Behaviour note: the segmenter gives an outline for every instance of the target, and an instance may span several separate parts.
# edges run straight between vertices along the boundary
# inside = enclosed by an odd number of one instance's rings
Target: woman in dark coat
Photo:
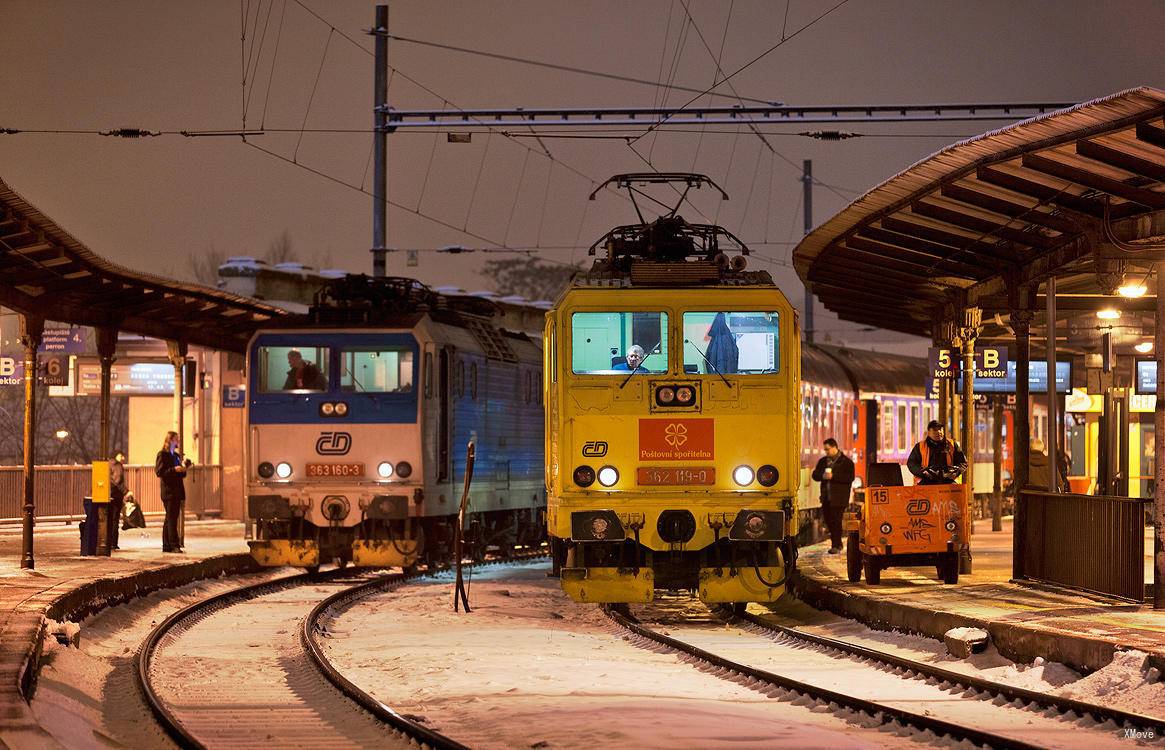
[[[157,454],[154,471],[161,481],[161,497],[165,510],[165,519],[163,529],[163,552],[181,553],[178,524],[183,508],[185,498],[184,481],[188,465],[178,451],[179,441],[177,432],[168,431],[162,449]]]

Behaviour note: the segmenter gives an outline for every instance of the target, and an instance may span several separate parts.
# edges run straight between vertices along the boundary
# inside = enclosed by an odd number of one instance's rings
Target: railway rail
[[[681,658],[717,676],[739,682],[777,699],[818,701],[864,725],[904,728],[940,743],[944,738],[992,748],[1099,747],[1124,741],[1118,721],[1110,716],[1098,726],[1086,716],[1065,704],[1046,703],[1050,696],[1040,696],[1047,706],[1042,713],[1020,710],[1029,704],[1016,693],[1012,700],[996,697],[992,702],[960,700],[987,691],[966,686],[954,679],[935,676],[927,683],[903,688],[900,674],[889,674],[879,666],[887,663],[876,659],[877,665],[862,665],[855,658],[854,669],[866,672],[859,678],[863,691],[873,697],[860,697],[835,685],[827,687],[821,683],[835,681],[840,667],[825,663],[839,660],[821,647],[806,649],[787,642],[779,661],[768,648],[775,640],[741,627],[738,633],[764,640],[759,644],[738,642],[731,647],[761,647],[766,657],[782,665],[780,674],[725,654],[724,620],[717,618],[717,632],[708,631],[705,623],[668,622],[667,633],[638,619],[625,607],[607,606],[603,610],[617,625],[631,633],[631,642],[652,650],[664,649],[679,653]],[[822,662],[806,665],[806,651],[816,652],[808,655]],[[814,676],[794,676],[800,669]],[[1144,726],[1138,721],[1129,730]]]
[[[1054,710],[1063,715],[1073,714],[1081,718],[1090,717],[1099,724],[1110,721],[1121,727],[1133,729],[1159,737],[1165,736],[1165,719],[1094,704],[1066,697],[1051,695],[924,663],[849,642],[779,624],[749,612],[735,612],[728,616],[782,639],[790,639],[828,650],[845,653],[858,658],[883,664],[908,677],[942,682],[974,691],[980,699],[991,700],[1003,699],[1010,703]]]
[[[316,574],[303,574],[236,588],[195,603],[167,617],[147,636],[137,655],[136,679],[155,719],[181,748],[235,747],[248,744],[280,745],[281,736],[297,745],[320,747],[424,747],[436,750],[465,750],[463,745],[386,706],[346,678],[327,660],[320,641],[328,635],[326,621],[333,612],[364,596],[402,586],[426,573],[363,574],[349,569]],[[257,619],[259,627],[248,630],[238,607],[247,604],[263,604],[269,612]],[[246,680],[258,661],[277,666],[281,674]],[[228,657],[228,649],[237,652],[240,638],[261,649],[243,659]],[[197,656],[180,653],[183,637],[201,638]],[[545,554],[538,552],[475,564],[479,567],[536,558]],[[205,670],[199,661],[211,662]],[[168,658],[166,650],[178,652]],[[221,642],[206,642],[208,636]]]

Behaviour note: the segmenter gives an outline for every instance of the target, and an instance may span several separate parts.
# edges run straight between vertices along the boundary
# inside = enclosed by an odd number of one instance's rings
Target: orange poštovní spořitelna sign
[[[714,459],[714,418],[677,418],[675,419],[639,419],[639,461],[705,461]]]

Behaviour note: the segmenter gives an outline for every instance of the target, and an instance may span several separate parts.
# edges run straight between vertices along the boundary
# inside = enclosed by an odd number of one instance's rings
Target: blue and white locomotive
[[[314,568],[327,563],[407,567],[422,559],[430,563],[449,558],[466,468],[466,444],[474,440],[477,454],[465,534],[473,554],[482,555],[487,547],[509,548],[540,543],[544,536],[543,436],[540,340],[519,330],[527,320],[536,331],[544,311],[511,305],[505,315],[497,303],[471,296],[438,294],[413,279],[347,276],[320,290],[308,314],[283,320],[278,328],[260,329],[249,343],[247,368],[246,485],[248,516],[253,526],[252,555],[261,565]]]

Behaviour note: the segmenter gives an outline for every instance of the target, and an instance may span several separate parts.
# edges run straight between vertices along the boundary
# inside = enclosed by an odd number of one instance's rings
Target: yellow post
[[[91,498],[93,503],[101,503],[108,504],[111,500],[110,477],[110,463],[107,461],[92,461],[91,486]]]

